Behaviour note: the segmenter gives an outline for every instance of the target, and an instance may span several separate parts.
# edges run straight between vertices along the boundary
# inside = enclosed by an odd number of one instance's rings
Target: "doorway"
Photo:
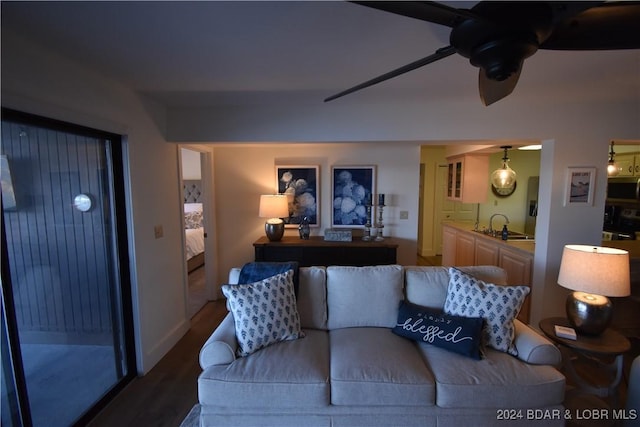
[[[1,177],[2,181],[2,368],[2,426],[66,426],[85,423],[135,375],[135,369],[127,230],[125,205],[122,142],[120,136],[9,110],[2,109]]]
[[[188,315],[191,319],[212,298],[210,289],[211,277],[213,273],[213,252],[208,236],[208,231],[212,226],[208,195],[211,172],[209,157],[210,153],[203,151],[196,147],[180,147],[180,171],[182,194],[182,206],[184,213],[185,258],[187,274],[187,289]]]

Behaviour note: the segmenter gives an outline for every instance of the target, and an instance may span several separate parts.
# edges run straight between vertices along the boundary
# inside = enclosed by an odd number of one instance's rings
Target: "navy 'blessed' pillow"
[[[402,301],[399,310],[397,324],[391,331],[398,335],[417,341],[433,345],[479,360],[481,356],[480,348],[482,336],[483,318],[462,317],[446,314],[441,311]]]

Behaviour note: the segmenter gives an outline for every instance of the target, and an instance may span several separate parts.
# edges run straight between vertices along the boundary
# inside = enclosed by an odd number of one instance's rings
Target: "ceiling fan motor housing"
[[[546,3],[534,2],[480,2],[472,10],[480,19],[468,18],[452,29],[450,36],[450,42],[462,56],[469,58],[471,64],[484,70],[488,78],[492,80],[503,81],[519,71],[524,60],[535,53],[540,45],[550,34],[552,30],[552,11]]]
[[[475,47],[472,52],[470,58],[470,63],[475,66],[483,69],[489,79],[499,81],[504,81],[512,75],[520,70],[524,60],[535,53],[538,48],[537,44],[530,41],[514,38],[508,38],[506,39],[494,40]]]

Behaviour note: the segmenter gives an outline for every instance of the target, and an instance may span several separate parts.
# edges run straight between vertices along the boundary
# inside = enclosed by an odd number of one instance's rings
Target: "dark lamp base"
[[[265,222],[265,231],[267,238],[271,241],[280,241],[284,235],[285,227],[284,221],[278,223],[273,223]]]
[[[612,317],[613,307],[611,302],[608,298],[603,296],[586,294],[582,292],[574,292],[567,297],[566,306],[567,318],[574,329],[579,333],[589,335],[598,335],[605,331],[610,323]]]

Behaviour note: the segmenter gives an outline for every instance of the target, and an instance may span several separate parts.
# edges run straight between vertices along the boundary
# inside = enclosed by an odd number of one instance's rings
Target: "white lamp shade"
[[[264,218],[284,218],[289,216],[288,199],[286,195],[261,195],[260,200],[259,213],[259,217]]]
[[[565,245],[563,252],[558,280],[558,284],[568,289],[587,293],[612,297],[623,297],[630,295],[630,279],[629,256],[627,251],[613,248],[584,245]]]

